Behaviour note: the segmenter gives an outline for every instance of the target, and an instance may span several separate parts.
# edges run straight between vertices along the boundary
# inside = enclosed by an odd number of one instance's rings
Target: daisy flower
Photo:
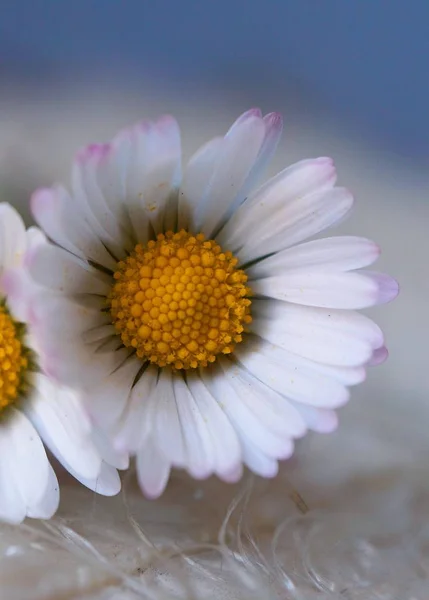
[[[391,300],[397,293],[397,283],[386,275],[358,270],[375,262],[380,250],[372,241],[357,237],[333,237],[303,242],[346,217],[353,203],[352,194],[342,187],[335,187],[336,175],[331,158],[303,160],[251,191],[275,149],[283,127],[280,115],[272,113],[264,117],[255,108],[241,115],[224,137],[217,137],[198,149],[181,173],[181,145],[178,125],[172,117],[163,117],[156,122],[143,122],[119,134],[110,144],[90,145],[79,153],[72,168],[71,193],[61,186],[37,191],[32,198],[32,213],[53,243],[36,248],[30,263],[31,274],[46,291],[33,305],[34,326],[42,331],[51,376],[69,385],[80,385],[87,398],[88,411],[119,448],[136,456],[139,482],[148,497],[158,497],[165,488],[172,467],[184,468],[196,479],[214,474],[229,482],[239,480],[244,464],[260,476],[273,477],[278,471],[278,460],[291,457],[295,440],[310,430],[330,433],[337,425],[336,409],[348,402],[348,387],[364,381],[366,365],[384,360],[386,352],[380,328],[356,310]]]
[[[0,519],[17,524],[26,517],[49,518],[55,513],[59,502],[59,487],[56,476],[45,451],[44,443],[70,473],[86,486],[102,494],[109,495],[116,494],[120,487],[117,471],[102,460],[103,444],[108,451],[108,446],[101,433],[96,440],[92,436],[90,422],[84,411],[77,394],[70,389],[59,385],[46,375],[43,358],[39,351],[39,340],[28,324],[29,302],[37,288],[28,275],[25,265],[26,254],[38,246],[46,244],[43,234],[33,227],[27,231],[19,214],[8,204],[0,203]],[[16,289],[24,290],[24,294],[15,294]]]

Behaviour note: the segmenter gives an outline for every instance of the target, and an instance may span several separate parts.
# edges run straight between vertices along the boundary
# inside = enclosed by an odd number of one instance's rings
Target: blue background
[[[179,86],[202,89],[219,88],[269,90],[271,98],[282,97],[295,87],[306,91],[306,97],[362,131],[366,135],[400,155],[426,162],[429,158],[429,4],[426,0],[276,0],[198,0],[74,0],[70,2],[59,0],[2,0],[0,23],[0,74],[4,84],[8,77],[41,79],[45,77],[74,78],[89,75],[94,78],[119,73],[134,77],[152,76],[161,80],[173,81]]]

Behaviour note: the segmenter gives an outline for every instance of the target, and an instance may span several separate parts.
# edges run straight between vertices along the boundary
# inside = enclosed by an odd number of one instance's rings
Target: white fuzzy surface
[[[429,378],[427,346],[429,282],[429,172],[422,172],[341,132],[334,123],[290,109],[285,115],[285,133],[271,173],[298,159],[321,155],[334,157],[341,182],[356,194],[356,210],[340,231],[374,238],[384,251],[377,267],[399,279],[402,291],[396,303],[370,312],[383,328],[391,354],[388,363],[370,372],[367,382],[353,391],[351,403],[340,412],[340,428],[333,436],[312,436],[303,441],[294,459],[285,465],[279,478],[271,483],[245,479],[242,486],[229,487],[214,480],[199,484],[177,474],[159,502],[145,502],[138,493],[131,478],[126,478],[126,494],[114,499],[98,498],[65,478],[60,513],[50,524],[29,521],[19,528],[0,526],[0,597],[9,600],[176,598],[248,599],[252,598],[380,600],[427,600],[429,587],[428,464]],[[146,92],[131,87],[120,92],[105,88],[7,89],[0,98],[0,193],[24,212],[32,188],[68,178],[69,163],[76,150],[86,142],[107,140],[117,129],[143,117],[174,111],[183,127],[187,155],[206,138],[224,132],[234,118],[253,103],[217,95],[193,100],[164,90]],[[312,510],[303,517],[288,498],[292,487],[298,489]],[[217,538],[228,507],[235,498],[238,504],[227,523],[222,546]],[[281,108],[277,98],[275,106],[262,106],[265,111]],[[179,556],[184,552],[191,556],[187,561]]]

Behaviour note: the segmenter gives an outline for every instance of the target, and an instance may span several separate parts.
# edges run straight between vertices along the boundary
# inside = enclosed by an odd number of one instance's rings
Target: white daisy
[[[116,469],[102,461],[102,453],[110,460],[103,447],[106,442],[101,434],[95,440],[90,422],[75,392],[54,382],[46,375],[37,337],[27,323],[32,294],[38,290],[26,271],[25,256],[38,246],[46,244],[43,234],[33,227],[27,231],[19,214],[9,204],[1,203],[0,208],[0,520],[16,523],[21,522],[25,517],[50,518],[58,508],[59,488],[56,476],[45,452],[44,443],[70,473],[88,487],[102,494],[111,495],[119,492],[120,482]]]
[[[62,187],[38,190],[31,200],[34,217],[55,244],[38,248],[30,264],[34,278],[52,292],[34,303],[34,324],[42,329],[51,374],[63,382],[85,388],[90,412],[119,448],[137,456],[137,471],[142,490],[150,497],[158,497],[166,486],[171,467],[183,468],[198,479],[214,474],[229,482],[241,477],[243,463],[260,476],[274,477],[280,460],[291,456],[295,440],[309,429],[328,433],[338,425],[335,409],[347,403],[350,386],[364,381],[366,365],[386,358],[382,332],[372,321],[354,311],[393,299],[398,286],[389,276],[357,270],[374,262],[380,251],[373,242],[358,237],[339,237],[301,243],[341,220],[352,208],[352,195],[344,188],[336,187],[333,161],[327,158],[304,160],[281,172],[254,192],[250,191],[277,145],[283,123],[278,113],[262,117],[259,110],[249,110],[238,119],[224,137],[214,138],[195,153],[181,174],[181,146],[178,125],[172,117],[164,117],[155,123],[144,122],[118,135],[110,144],[89,146],[79,154],[73,166],[71,195]]]

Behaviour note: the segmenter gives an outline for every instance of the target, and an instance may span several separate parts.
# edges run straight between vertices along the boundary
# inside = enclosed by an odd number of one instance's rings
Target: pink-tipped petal
[[[198,204],[195,217],[196,228],[204,233],[208,238],[212,237],[213,233],[219,226],[221,221],[241,196],[241,190],[255,164],[265,137],[265,125],[261,117],[249,116],[248,118],[233,126],[226,135],[223,141],[222,148],[210,182],[206,196]]]
[[[30,203],[32,212],[36,221],[52,241],[76,256],[89,259],[107,268],[114,270],[116,265],[115,261],[92,230],[66,190],[60,186],[50,188],[43,188],[38,190],[32,195]]]
[[[349,271],[369,266],[379,258],[380,250],[375,243],[368,239],[352,236],[339,236],[311,241],[288,248],[260,261],[247,270],[250,280],[266,277],[291,271],[296,272],[306,270],[317,269],[324,272]]]
[[[97,172],[100,161],[108,152],[108,146],[93,144],[80,151],[72,166],[72,188],[75,207],[88,224],[94,235],[100,239],[103,244],[116,258],[120,259],[124,257],[127,249],[131,247],[129,238],[118,222],[103,194],[98,181]]]
[[[308,306],[338,309],[362,309],[392,300],[398,294],[398,287],[395,281],[387,276],[360,271],[332,273],[315,270],[313,271],[291,272],[276,276],[255,280],[252,284],[252,292],[257,295]]]
[[[111,281],[109,277],[100,271],[95,269],[79,258],[68,252],[51,244],[42,244],[37,247],[33,253],[28,266],[31,276],[40,284],[63,293],[75,293],[108,295],[111,285]]]
[[[274,250],[285,248],[302,241],[307,237],[322,230],[315,224],[332,211],[332,205],[335,198],[339,203],[338,192],[332,189],[336,179],[335,168],[331,159],[323,157],[301,161],[281,172],[250,195],[229,220],[217,236],[219,243],[236,253],[241,249],[244,259],[261,256],[261,251],[256,252],[251,249],[262,242],[264,247],[274,236],[277,242]],[[349,199],[348,208],[334,217],[337,221],[350,207],[350,194],[344,191],[342,195]],[[303,228],[309,229],[312,216],[319,216],[309,233]],[[267,255],[271,251],[269,247],[262,255]],[[320,207],[315,208],[317,201],[321,201]],[[323,228],[333,224],[328,222]],[[335,197],[329,196],[334,191]]]
[[[281,113],[268,113],[263,119],[266,127],[266,133],[264,142],[260,152],[259,158],[260,164],[259,168],[263,170],[267,165],[276,150],[282,134],[283,128],[283,118]]]
[[[377,366],[384,363],[387,359],[389,355],[388,349],[384,346],[381,347],[376,349],[373,353],[371,358],[368,363],[368,366]]]
[[[249,109],[240,115],[233,124],[226,135],[228,135],[233,132],[235,128],[239,126],[243,123],[249,119],[256,117],[257,118],[262,118],[262,113],[260,109],[261,108],[255,107],[250,109]]]
[[[223,137],[216,137],[211,140],[198,149],[189,161],[184,172],[183,180],[180,188],[178,200],[178,229],[185,228],[192,230],[195,226],[195,211],[202,198],[206,196],[212,176],[223,146]]]
[[[176,196],[181,176],[181,145],[180,130],[175,118],[166,115],[154,123],[148,123],[136,126],[129,131],[129,140],[125,136],[122,143],[128,145],[128,152],[129,158],[126,168],[126,206],[130,221],[134,231],[135,238],[142,243],[146,243],[149,224],[157,234],[162,232],[164,225],[170,221],[172,216],[176,214]]]
[[[399,285],[397,281],[393,278],[386,274],[376,272],[364,271],[365,276],[373,280],[377,287],[377,296],[374,304],[383,304],[388,303],[395,299],[399,292]]]
[[[306,422],[309,429],[318,433],[327,434],[333,433],[338,428],[338,416],[334,410],[322,409],[304,405],[296,405],[297,408]]]

